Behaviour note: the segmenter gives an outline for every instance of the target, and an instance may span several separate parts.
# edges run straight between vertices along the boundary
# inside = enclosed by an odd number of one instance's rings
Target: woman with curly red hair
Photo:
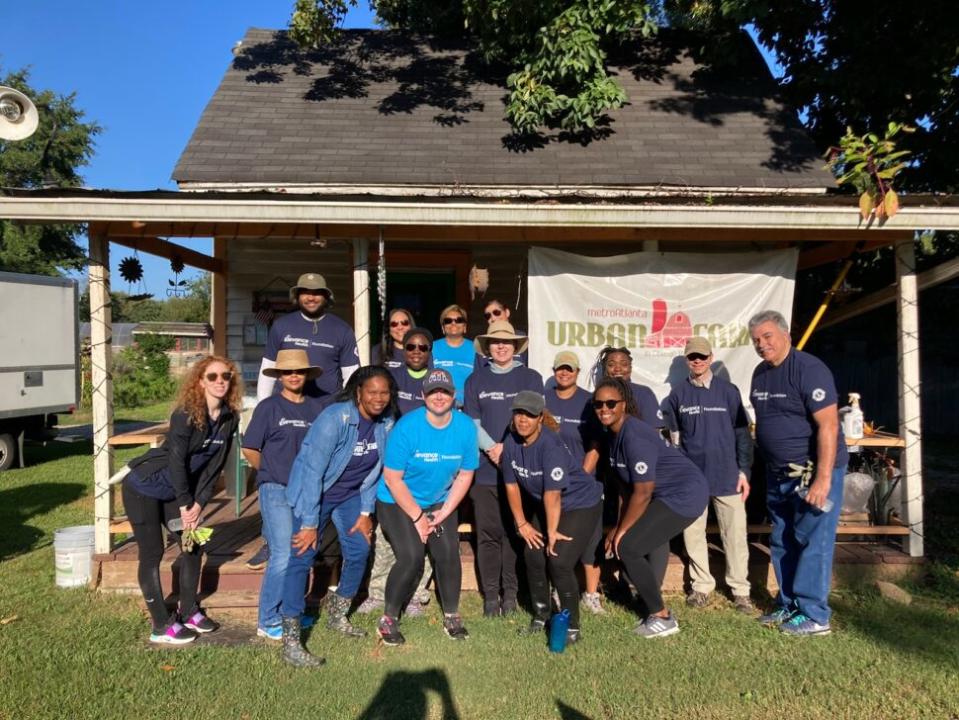
[[[237,428],[242,401],[242,381],[236,365],[226,357],[207,356],[192,366],[184,378],[172,417],[166,442],[129,463],[130,471],[123,480],[122,497],[139,549],[138,581],[152,619],[151,643],[182,644],[195,640],[198,634],[215,631],[219,626],[206,616],[197,601],[201,562],[201,546],[181,551],[179,562],[179,608],[170,614],[164,602],[159,569],[165,546],[161,526],[182,540],[182,532],[199,527],[203,509],[212,496],[216,480],[224,466]]]

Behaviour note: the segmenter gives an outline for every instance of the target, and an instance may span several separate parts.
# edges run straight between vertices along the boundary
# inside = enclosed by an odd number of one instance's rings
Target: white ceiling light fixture
[[[28,138],[36,131],[39,123],[39,116],[35,105],[26,95],[10,87],[0,86],[0,140],[18,141]]]

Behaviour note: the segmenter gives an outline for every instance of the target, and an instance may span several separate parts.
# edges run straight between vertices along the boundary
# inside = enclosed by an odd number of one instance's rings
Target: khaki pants
[[[748,564],[747,524],[745,506],[740,494],[736,495],[713,497],[712,501],[718,522],[726,560],[726,569],[725,580],[734,595],[750,596],[750,586],[747,578]],[[709,571],[708,548],[706,536],[708,507],[700,517],[684,530],[683,536],[687,553],[689,557],[689,569],[693,591],[709,594],[716,588],[716,582]]]

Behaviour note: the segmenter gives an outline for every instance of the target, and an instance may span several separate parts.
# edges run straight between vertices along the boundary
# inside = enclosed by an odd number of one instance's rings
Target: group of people
[[[324,529],[332,522],[342,549],[342,570],[324,605],[329,628],[357,638],[367,634],[349,619],[373,553],[366,610],[381,611],[376,632],[386,645],[402,645],[401,618],[416,611],[431,577],[438,596],[446,635],[458,641],[470,637],[459,611],[461,576],[458,514],[470,497],[484,616],[493,617],[517,612],[522,556],[532,617],[523,634],[542,633],[555,606],[569,612],[568,642],[581,638],[580,608],[605,613],[599,591],[601,568],[611,563],[635,591],[642,611],[634,632],[647,639],[678,633],[680,626],[661,596],[671,539],[683,534],[692,582],[686,605],[705,607],[717,585],[709,570],[706,539],[707,504],[712,500],[726,555],[726,578],[736,610],[754,614],[747,574],[746,512],[754,441],[737,387],[711,371],[715,358],[707,338],[691,337],[683,350],[689,373],[660,404],[650,389],[633,382],[630,349],[606,347],[598,357],[591,393],[580,387],[580,358],[570,349],[557,353],[547,380],[525,363],[528,340],[511,326],[507,307],[495,300],[485,305],[488,330],[471,341],[466,337],[467,311],[456,304],[443,309],[439,342],[404,309],[392,310],[373,364],[361,367],[350,327],[328,312],[334,300],[321,275],[308,273],[290,291],[298,309],[273,323],[263,360],[255,412],[241,439],[243,455],[256,470],[263,530],[270,552],[260,595],[257,634],[283,642],[283,659],[296,666],[322,665],[301,643],[301,631],[314,620],[304,613],[308,578]],[[755,412],[755,442],[766,465],[771,558],[779,585],[775,608],[759,620],[798,637],[830,632],[829,592],[832,555],[846,459],[832,374],[818,359],[793,348],[784,316],[767,310],[752,317],[748,328],[760,360],[749,392]],[[237,428],[242,393],[241,379],[232,360],[210,356],[193,366],[186,378],[164,445],[131,462],[122,493],[140,550],[139,582],[153,621],[152,642],[185,643],[217,627],[197,603],[201,546],[185,541],[180,564],[179,608],[168,612],[158,580],[163,546],[161,525],[178,537],[198,527]]]

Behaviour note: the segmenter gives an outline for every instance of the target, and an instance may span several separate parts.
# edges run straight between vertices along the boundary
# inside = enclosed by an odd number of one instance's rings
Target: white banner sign
[[[790,250],[736,254],[643,252],[604,258],[587,257],[551,249],[531,248],[529,255],[529,364],[546,378],[552,375],[551,364],[558,350],[574,350],[581,362],[580,384],[591,389],[593,365],[604,346],[628,347],[633,357],[633,381],[649,386],[661,401],[674,385],[689,374],[682,353],[687,339],[695,334],[708,338],[714,350],[714,373],[728,378],[740,388],[746,407],[752,372],[759,359],[751,345],[747,324],[750,317],[763,309],[777,310],[790,320],[798,251]]]

